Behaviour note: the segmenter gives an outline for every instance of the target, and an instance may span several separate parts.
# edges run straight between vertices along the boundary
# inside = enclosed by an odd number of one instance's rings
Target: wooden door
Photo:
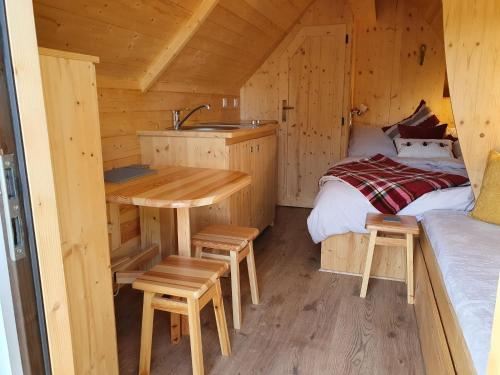
[[[340,159],[342,151],[342,131],[349,94],[344,90],[346,79],[346,25],[306,27],[299,32],[280,60],[280,103],[282,114],[280,121],[279,170],[279,191],[278,198],[279,204],[304,207],[311,207],[318,190],[318,181],[332,163]]]

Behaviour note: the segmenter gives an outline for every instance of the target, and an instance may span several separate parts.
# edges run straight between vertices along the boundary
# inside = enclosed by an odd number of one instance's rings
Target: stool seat
[[[235,329],[240,329],[242,316],[241,306],[240,283],[240,270],[239,263],[245,259],[247,263],[252,301],[255,305],[259,303],[259,296],[255,263],[253,249],[253,240],[259,235],[259,230],[255,228],[234,226],[235,225],[212,225],[203,229],[192,237],[192,243],[195,248],[195,257],[197,258],[221,260],[230,263],[233,313],[233,325]]]
[[[247,245],[249,241],[253,241],[258,235],[259,233],[258,229],[228,225],[211,225],[196,233],[192,238],[192,243],[194,247],[198,246],[206,248],[229,251],[242,251]]]
[[[178,297],[189,298],[198,298],[203,294],[227,271],[229,267],[226,263],[222,262],[177,256],[170,256],[136,279],[133,284],[133,288],[153,293],[171,295]]]
[[[383,232],[391,233],[404,234],[410,234],[419,235],[419,229],[417,221],[414,216],[402,215],[371,214],[367,214],[366,221],[366,229],[371,230],[375,230]]]

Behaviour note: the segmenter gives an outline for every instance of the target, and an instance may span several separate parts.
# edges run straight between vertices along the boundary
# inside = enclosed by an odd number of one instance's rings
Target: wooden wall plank
[[[52,374],[75,374],[69,314],[69,307],[66,291],[58,216],[56,197],[45,110],[32,4],[30,0],[5,0],[5,7],[8,24],[11,55],[13,66],[18,108],[22,133],[28,180],[30,188],[30,198],[36,241],[44,307]]]
[[[376,8],[376,0],[348,0],[350,6],[352,10],[355,21],[361,21],[366,24],[370,24],[372,25],[376,24],[377,17]]]
[[[458,2],[449,0],[443,0],[444,14],[446,59],[452,105],[462,150],[467,169],[476,197],[479,194],[487,158],[489,151],[493,149],[500,150],[500,113],[498,109],[500,104],[500,66],[498,62],[500,55],[500,2],[493,0],[467,1]]]
[[[398,121],[412,113],[421,99],[425,99],[441,120],[454,126],[449,101],[443,97],[445,70],[444,42],[441,35],[436,33],[433,27],[429,25],[420,11],[413,3],[394,0],[378,0],[377,5],[377,21],[375,25],[364,22],[358,22],[356,36],[355,70],[353,99],[354,105],[366,104],[370,110],[354,121],[377,126],[384,126]],[[421,44],[428,46],[424,63],[420,66],[419,51]]]
[[[86,61],[68,59],[64,57],[42,56],[40,60],[46,111],[54,173],[54,178],[62,243],[63,261],[70,315],[72,346],[75,362],[75,372],[79,374],[92,373],[118,374],[118,360],[110,260],[104,186],[102,167],[100,133],[94,63]]]

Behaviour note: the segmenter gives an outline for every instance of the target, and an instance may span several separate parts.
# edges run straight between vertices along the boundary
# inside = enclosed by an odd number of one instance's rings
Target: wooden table
[[[106,199],[110,206],[110,217],[116,217],[119,224],[119,204],[140,206],[141,240],[141,247],[143,255],[156,249],[157,244],[162,258],[166,255],[162,245],[161,221],[160,208],[174,208],[177,212],[178,255],[191,257],[191,239],[190,208],[212,205],[225,199],[249,185],[252,178],[244,172],[217,169],[197,168],[177,166],[166,166],[159,168],[154,168],[156,173],[119,184],[111,183],[106,183]],[[178,343],[180,338],[180,321],[171,318],[171,339],[172,343]],[[130,272],[130,277],[123,277],[126,283],[132,282],[141,272]],[[182,319],[182,334],[189,334],[187,320]],[[134,257],[130,263],[134,263],[137,258],[141,262],[141,254]]]
[[[159,208],[174,208],[177,212],[178,255],[191,256],[191,237],[189,208],[207,206],[221,201],[251,184],[251,178],[248,174],[237,171],[176,166],[167,166],[160,168],[155,168],[156,173],[119,184],[111,183],[106,183],[106,199],[108,203],[135,205],[141,207],[141,244],[143,249],[155,242],[161,246],[161,238],[159,216]]]

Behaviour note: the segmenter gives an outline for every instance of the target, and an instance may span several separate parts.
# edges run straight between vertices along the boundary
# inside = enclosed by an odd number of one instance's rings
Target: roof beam
[[[376,0],[349,0],[349,4],[352,10],[353,16],[356,21],[361,21],[364,23],[372,24],[372,25],[376,24]]]
[[[145,92],[151,88],[172,62],[180,53],[186,45],[203,24],[216,6],[219,0],[202,0],[191,16],[183,26],[182,26],[154,60],[140,80],[140,86],[142,91]]]

